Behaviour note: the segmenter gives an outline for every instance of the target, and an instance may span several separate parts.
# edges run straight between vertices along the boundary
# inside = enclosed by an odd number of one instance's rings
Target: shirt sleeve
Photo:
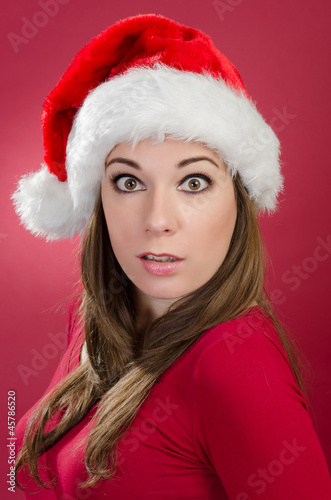
[[[324,455],[307,408],[307,403],[296,381],[285,351],[282,347],[278,338],[265,335],[262,328],[255,329],[246,322],[245,328],[220,339],[201,356],[194,371],[194,399],[193,424],[195,446],[200,459],[217,473],[230,500],[331,500],[331,480]]]
[[[61,358],[58,366],[54,374],[46,391],[46,393],[60,381],[79,364],[80,353],[82,346],[84,334],[84,329],[78,318],[77,313],[80,302],[78,298],[75,296],[70,299],[67,305],[67,323],[66,327],[67,339],[67,344]]]
[[[76,298],[69,300],[67,307],[67,324],[66,328],[67,338],[67,344],[58,365],[48,386],[39,400],[35,402],[33,406],[26,412],[18,422],[15,431],[17,449],[17,453],[21,448],[23,443],[23,438],[29,417],[44,396],[54,389],[55,385],[65,377],[79,362],[79,351],[82,341],[82,328],[80,327],[75,314],[79,303]],[[40,489],[26,473],[22,468],[18,473],[17,478],[22,487],[33,493],[40,493]],[[45,481],[50,481],[51,479],[46,469],[40,469],[41,478]],[[46,467],[46,455],[44,454],[37,460]],[[42,496],[44,498],[53,498],[53,493],[46,490]],[[45,428],[50,430],[54,424],[47,423]]]

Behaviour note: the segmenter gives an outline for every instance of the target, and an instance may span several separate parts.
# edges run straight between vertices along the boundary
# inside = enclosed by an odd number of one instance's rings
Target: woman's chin
[[[189,293],[189,289],[182,287],[175,287],[171,284],[161,284],[161,283],[150,286],[143,285],[140,283],[136,283],[135,286],[137,290],[141,292],[145,295],[149,297],[154,299],[165,300],[176,300]]]

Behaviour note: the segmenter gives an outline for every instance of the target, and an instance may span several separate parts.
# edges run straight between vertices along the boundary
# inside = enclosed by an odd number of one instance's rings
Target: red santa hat
[[[238,172],[244,185],[260,211],[266,210],[270,213],[276,209],[277,195],[283,190],[283,178],[280,172],[279,154],[280,148],[278,139],[271,128],[265,121],[248,95],[237,69],[214,45],[209,36],[200,31],[159,15],[147,14],[127,18],[119,21],[94,38],[79,51],[55,87],[48,95],[43,106],[42,122],[45,156],[40,170],[24,175],[19,181],[12,198],[17,213],[26,229],[38,236],[45,237],[47,241],[70,237],[83,230],[92,212],[105,172],[105,158],[114,146],[122,142],[131,142],[133,147],[141,140],[153,137],[157,143],[167,138],[202,142],[218,153],[226,163],[233,177]]]

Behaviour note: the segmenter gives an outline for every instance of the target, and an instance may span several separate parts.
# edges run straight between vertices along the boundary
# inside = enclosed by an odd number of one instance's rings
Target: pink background
[[[331,462],[331,377],[330,368],[331,334],[329,308],[330,300],[331,242],[329,196],[330,172],[329,168],[330,66],[330,45],[329,24],[331,5],[327,0],[318,2],[304,1],[226,0],[218,2],[219,7],[212,1],[145,0],[120,2],[77,0],[17,0],[4,3],[2,32],[3,74],[1,87],[3,125],[2,130],[0,202],[1,206],[0,245],[2,268],[1,302],[2,334],[1,366],[3,373],[1,412],[6,412],[7,390],[16,390],[17,420],[38,399],[48,384],[62,352],[66,326],[66,298],[71,292],[78,276],[75,255],[78,239],[48,243],[31,235],[20,225],[9,198],[20,176],[39,169],[43,156],[40,116],[43,99],[55,85],[77,51],[95,35],[121,18],[146,13],[158,13],[203,31],[211,36],[215,44],[238,68],[249,92],[267,121],[273,126],[281,141],[285,192],[281,197],[279,212],[271,217],[261,217],[261,229],[272,264],[268,276],[278,312],[309,359],[312,367],[312,418],[330,468]],[[13,498],[7,491],[7,449],[1,439],[1,498]],[[9,32],[25,38],[25,42],[16,44],[8,38]],[[7,437],[5,413],[2,418],[1,432]],[[27,21],[34,25],[26,32]]]

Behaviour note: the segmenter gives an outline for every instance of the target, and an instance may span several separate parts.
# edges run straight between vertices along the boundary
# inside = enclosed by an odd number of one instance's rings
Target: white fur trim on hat
[[[14,203],[15,210],[25,228],[35,235],[44,237],[49,241],[73,236],[82,229],[86,222],[84,217],[80,216],[79,212],[74,210],[72,199],[67,182],[60,182],[56,176],[49,172],[46,165],[43,163],[41,169],[37,172],[24,175],[18,182],[18,187],[11,197]]]

